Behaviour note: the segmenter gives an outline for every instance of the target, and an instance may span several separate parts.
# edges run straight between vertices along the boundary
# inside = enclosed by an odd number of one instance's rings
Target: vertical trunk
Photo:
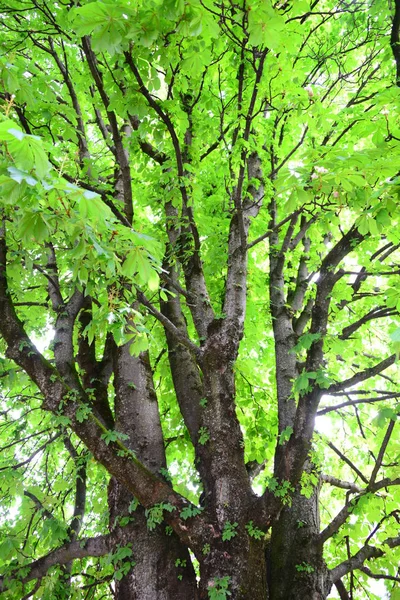
[[[233,522],[237,521],[245,515],[252,496],[248,474],[245,468],[243,435],[236,415],[234,374],[231,366],[225,366],[219,356],[218,345],[207,356],[208,364],[203,366],[205,394],[207,402],[202,413],[202,422],[206,436],[205,443],[212,458],[207,466],[209,470],[205,475],[207,482],[206,488],[210,492],[206,499],[209,510],[214,514],[221,530],[227,521]],[[224,339],[218,340],[223,343]]]
[[[115,582],[115,600],[197,600],[197,587],[195,575],[188,550],[180,542],[175,534],[167,535],[164,524],[158,525],[155,530],[149,531],[144,510],[139,505],[133,513],[128,511],[134,497],[112,478],[109,488],[110,525],[111,529],[123,517],[128,517],[132,520],[125,528],[122,546],[130,544],[133,551],[132,559],[135,563],[125,576]]]
[[[323,547],[318,542],[317,538],[320,526],[318,504],[319,487],[314,488],[312,495],[308,498],[300,493],[300,486],[297,486],[291,506],[287,506],[282,510],[279,520],[273,525],[271,539],[268,552],[268,575],[271,600],[324,600],[327,596],[330,586],[327,568],[322,555]]]
[[[230,600],[269,600],[266,573],[265,548],[265,541],[250,538],[243,527],[233,539],[224,542],[219,539],[213,544],[210,551],[200,563],[200,600],[205,600],[211,597],[210,589],[221,589],[225,577]],[[221,595],[217,598],[229,597]]]
[[[116,527],[122,517],[128,517],[130,522],[125,528],[124,544],[132,544],[134,566],[115,585],[115,600],[185,600],[197,598],[197,587],[195,575],[188,550],[181,543],[174,533],[167,535],[164,524],[158,525],[153,531],[149,531],[144,510],[139,506],[132,512],[132,502],[134,498],[113,478],[110,483],[108,496],[110,516],[110,528]],[[126,443],[143,463],[155,473],[166,467],[166,461],[156,395],[154,391],[148,355],[144,353],[137,357],[130,356],[128,344],[114,351],[115,429],[129,436]]]
[[[296,338],[292,325],[292,315],[287,303],[285,288],[284,273],[285,255],[283,251],[283,244],[288,243],[289,235],[285,237],[285,242],[280,242],[278,233],[273,233],[271,238],[269,292],[270,298],[270,308],[272,319],[275,344],[275,356],[276,378],[278,409],[278,434],[282,433],[287,427],[293,427],[296,411],[296,405],[292,395],[293,381],[298,374],[296,364],[296,354],[292,351],[296,343]],[[275,475],[281,479],[286,479],[285,450],[285,444],[277,444],[275,456]],[[276,207],[273,202],[270,208],[273,225],[276,219]]]

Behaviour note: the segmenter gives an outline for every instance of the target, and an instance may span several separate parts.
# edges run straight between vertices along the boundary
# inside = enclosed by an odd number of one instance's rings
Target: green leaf
[[[303,349],[308,350],[314,342],[322,338],[320,333],[311,334],[313,333],[307,333],[302,335],[301,335],[296,346],[294,346],[293,350],[294,352],[298,352],[302,350]]]
[[[0,122],[0,141],[12,141],[16,137],[21,140],[25,135],[22,131],[19,126],[12,121],[7,119],[7,120]]]
[[[138,247],[134,247],[128,254],[121,268],[121,272],[128,277],[132,279],[136,279],[140,285],[149,285],[150,289],[153,290],[157,289],[158,285],[158,278],[156,273],[153,268],[146,251]]]
[[[0,543],[0,559],[4,561],[9,560],[14,554],[16,547],[13,539],[10,538],[5,540]]]
[[[24,181],[29,185],[31,186],[35,186],[38,182],[37,180],[28,173],[27,173],[16,168],[17,167],[10,167],[6,168],[10,175],[10,178],[20,184]]]
[[[32,213],[26,213],[22,218],[19,224],[19,234],[21,238],[25,243],[30,244],[34,241],[40,243],[47,239],[49,235],[49,231],[47,223],[44,219],[42,214],[38,212],[34,212]]]
[[[238,526],[238,522],[232,523],[228,521],[224,523],[224,527],[222,533],[222,541],[229,541],[237,535],[237,531],[236,530]]]
[[[293,432],[293,428],[290,426],[288,426],[280,433],[279,438],[279,445],[282,445],[286,443],[290,438]]]
[[[194,517],[202,512],[203,508],[199,508],[189,505],[182,509],[180,513],[180,517],[184,520]]]

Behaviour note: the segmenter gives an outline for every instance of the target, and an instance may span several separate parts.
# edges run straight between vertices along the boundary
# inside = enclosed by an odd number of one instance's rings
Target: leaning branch
[[[6,355],[24,369],[33,382],[38,386],[44,397],[43,408],[55,414],[66,417],[71,428],[83,442],[99,463],[135,496],[146,509],[160,502],[169,502],[178,510],[168,516],[168,521],[179,536],[192,545],[190,534],[192,529],[198,527],[202,519],[198,517],[194,518],[190,528],[183,523],[179,515],[181,510],[188,505],[188,501],[150,471],[135,456],[115,435],[110,436],[110,432],[93,410],[84,421],[77,417],[78,412],[82,405],[91,406],[90,399],[77,381],[73,387],[65,382],[58,371],[46,360],[32,343],[15,311],[8,288],[6,268],[6,259],[7,251],[5,237],[5,226],[4,221],[0,229],[0,313],[2,317],[0,321],[0,333],[7,347]]]
[[[395,353],[374,366],[357,373],[352,377],[346,380],[336,383],[332,385],[327,389],[325,393],[329,394],[333,392],[337,392],[347,388],[355,385],[373,377],[379,374],[390,366],[395,363],[396,357]]]
[[[51,552],[45,556],[29,564],[11,571],[6,575],[0,576],[0,593],[7,591],[12,581],[17,579],[20,583],[24,584],[36,579],[42,579],[51,567],[68,563],[75,559],[82,559],[88,557],[96,557],[103,556],[111,551],[118,540],[118,536],[115,536],[115,530],[112,534],[77,540],[63,546]],[[25,572],[29,570],[27,575],[20,577],[19,571]]]
[[[395,0],[395,11],[392,24],[391,37],[390,43],[395,61],[396,65],[396,82],[397,86],[400,86],[400,0]]]
[[[334,583],[348,573],[358,569],[362,568],[366,560],[369,560],[375,558],[379,558],[385,555],[385,550],[369,545],[364,545],[358,552],[347,560],[342,562],[330,571],[331,578]],[[400,546],[400,536],[387,539],[382,543],[390,548],[394,548]]]
[[[198,358],[200,358],[201,354],[200,348],[189,339],[186,334],[182,330],[178,328],[163,314],[149,301],[143,292],[137,291],[137,297],[138,301],[149,310],[149,311],[156,319],[160,321],[167,331],[168,331],[181,343],[190,350]]]

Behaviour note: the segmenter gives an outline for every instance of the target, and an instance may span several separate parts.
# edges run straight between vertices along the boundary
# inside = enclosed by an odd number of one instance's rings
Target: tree
[[[8,0],[1,3],[1,189],[0,270],[2,523],[0,549],[2,598],[168,599],[356,599],[399,596],[399,509],[395,494],[399,484],[398,389],[399,318],[399,153],[400,0],[321,0],[273,3],[268,0],[137,0],[58,2]]]

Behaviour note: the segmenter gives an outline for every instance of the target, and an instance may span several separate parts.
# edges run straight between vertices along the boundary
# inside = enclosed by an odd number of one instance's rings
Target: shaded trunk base
[[[154,531],[149,531],[143,508],[139,506],[134,512],[129,513],[128,508],[134,498],[113,479],[109,485],[110,529],[114,527],[118,519],[128,515],[132,520],[124,529],[125,533],[122,545],[130,545],[134,553],[130,559],[135,563],[120,581],[115,580],[115,600],[198,600],[198,595],[196,578],[188,550],[180,542],[175,534],[168,535],[165,531],[165,524],[158,525]]]
[[[249,537],[246,532],[238,534],[228,542],[224,542],[219,539],[211,547],[209,552],[200,560],[200,600],[205,600],[213,597],[212,590],[221,591],[221,595],[214,597],[232,600],[264,600],[268,599],[265,553],[265,544],[263,540],[259,541]],[[225,586],[230,595],[223,596],[222,591]]]
[[[301,494],[299,485],[293,497],[291,506],[284,507],[277,522],[273,524],[271,539],[268,549],[268,577],[270,593],[270,600],[325,600],[329,593],[331,585],[328,570],[323,559],[323,549],[318,540],[320,525],[318,509],[318,485],[313,491],[309,498]]]
[[[133,512],[128,511],[133,497],[112,478],[109,489],[110,527],[111,531],[123,516],[132,519],[124,529],[125,534],[121,546],[128,545],[132,548],[134,564],[122,578],[115,581],[115,600],[209,600],[215,590],[214,598],[230,600],[326,600],[331,588],[329,574],[322,556],[322,548],[318,543],[319,520],[315,503],[317,491],[309,498],[295,493],[291,507],[284,508],[278,521],[274,524],[271,537],[265,547],[265,541],[252,538],[242,529],[233,539],[223,542],[219,536],[199,558],[200,568],[200,581],[198,585],[188,550],[172,532],[169,536],[164,523],[149,531],[143,508],[139,507]],[[222,595],[224,590],[231,595]]]

